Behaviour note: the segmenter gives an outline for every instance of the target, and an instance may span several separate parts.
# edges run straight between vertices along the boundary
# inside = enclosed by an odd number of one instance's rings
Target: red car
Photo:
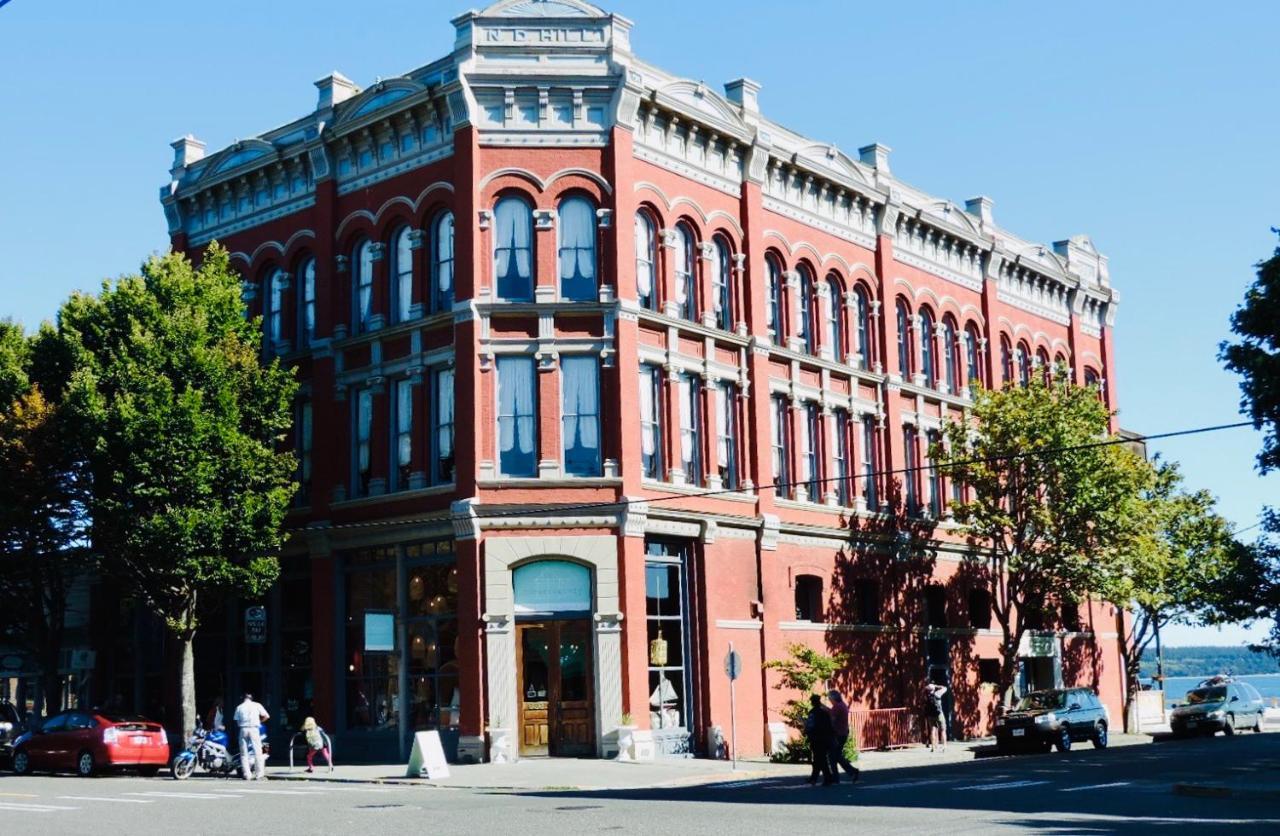
[[[135,769],[145,776],[156,774],[169,761],[169,747],[166,733],[158,723],[138,716],[78,710],[68,710],[45,719],[36,730],[23,735],[14,742],[12,765],[15,774],[27,774],[35,770],[70,771],[88,777],[102,770],[125,768]]]

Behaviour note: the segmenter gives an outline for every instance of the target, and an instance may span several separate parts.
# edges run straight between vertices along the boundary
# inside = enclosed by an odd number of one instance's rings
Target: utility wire
[[[800,484],[825,484],[831,482],[863,480],[877,477],[916,473],[933,469],[948,470],[966,466],[1056,455],[1083,450],[1216,432],[1254,426],[1251,420],[1137,436],[1108,438],[1082,444],[1005,454],[936,465],[921,465],[860,473],[841,477],[754,486],[757,491],[776,490]],[[512,517],[618,508],[638,502],[653,503],[683,499],[698,499],[729,494],[742,494],[738,488],[689,492],[669,493],[653,497],[627,498],[591,503],[548,505],[507,510],[491,515],[484,514],[482,510],[475,515],[477,519]],[[319,525],[310,525],[287,527],[292,531],[305,532],[449,522],[469,520],[473,517],[452,515],[445,517],[427,517]]]

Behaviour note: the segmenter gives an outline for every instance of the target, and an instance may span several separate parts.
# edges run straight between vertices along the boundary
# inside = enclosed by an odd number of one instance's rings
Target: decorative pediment
[[[922,207],[923,214],[947,222],[964,230],[976,236],[982,234],[978,219],[968,212],[952,202],[945,200],[936,200]]]
[[[1049,267],[1054,268],[1063,273],[1067,273],[1067,265],[1066,260],[1055,253],[1048,247],[1044,245],[1025,242],[1005,238],[1003,242],[1006,249],[1011,253],[1027,261],[1036,262]]]
[[[342,114],[337,121],[337,125],[356,120],[425,89],[424,85],[407,78],[395,79],[380,81],[342,105]]]
[[[275,154],[276,150],[272,144],[261,140],[251,139],[238,142],[226,149],[205,168],[204,178],[217,176],[247,164]]]
[[[745,125],[739,115],[735,106],[702,83],[685,80],[679,80],[665,85],[657,91],[658,98],[666,100],[690,110],[697,112],[710,120],[739,131],[745,129]]]
[[[829,171],[839,176],[869,187],[874,185],[860,165],[834,145],[818,143],[804,147],[795,153],[794,161],[816,169]]]
[[[558,18],[607,17],[607,13],[592,4],[575,0],[503,0],[488,7],[480,15],[484,17],[532,18]]]

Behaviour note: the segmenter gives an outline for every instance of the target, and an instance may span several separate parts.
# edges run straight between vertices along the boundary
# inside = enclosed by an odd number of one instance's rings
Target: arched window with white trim
[[[902,380],[909,381],[912,375],[911,322],[909,310],[904,299],[898,298],[896,302],[896,313],[898,360],[898,369]]]
[[[572,301],[593,301],[597,300],[596,261],[596,244],[597,230],[595,205],[584,196],[575,195],[564,198],[559,204],[557,229],[560,294],[562,299]]]
[[[658,310],[658,302],[656,260],[656,227],[648,212],[641,210],[636,213],[634,224],[635,268],[638,301],[641,307],[650,310]]]
[[[734,298],[732,279],[732,257],[729,245],[721,235],[714,238],[714,260],[712,266],[713,298],[716,327],[722,330],[729,331],[733,330],[735,321]]]
[[[532,210],[530,204],[521,197],[512,195],[504,197],[497,202],[494,212],[494,262],[495,294],[497,298],[512,301],[533,301],[533,276],[534,250]]]
[[[393,306],[392,317],[394,322],[403,322],[409,320],[412,306],[413,258],[409,226],[399,228],[392,237],[391,296]]]
[[[766,309],[767,315],[767,327],[772,340],[776,344],[782,344],[785,337],[782,297],[783,278],[781,265],[775,256],[771,254],[766,257],[767,292],[768,296]]]
[[[299,302],[299,329],[300,343],[305,346],[310,344],[315,339],[316,319],[316,264],[314,258],[308,257],[302,261],[297,272],[298,279],[297,290]]]
[[[797,295],[798,308],[796,325],[803,352],[810,354],[814,353],[816,339],[815,316],[815,310],[817,303],[815,285],[812,272],[807,265],[801,264],[797,269],[799,280]]]
[[[675,227],[675,246],[673,254],[672,278],[679,316],[688,321],[697,322],[699,318],[699,303],[695,277],[697,264],[694,233],[687,224],[681,223]]]
[[[832,274],[826,279],[828,302],[828,308],[826,341],[831,353],[831,358],[837,362],[843,362],[847,353],[844,332],[844,296],[842,287],[836,275]]]
[[[366,239],[360,241],[354,249],[352,264],[354,274],[352,283],[353,291],[353,331],[359,333],[367,330],[372,316],[373,288],[373,248],[371,242]]]
[[[870,324],[870,301],[868,293],[860,283],[855,288],[854,292],[855,308],[854,313],[856,321],[855,327],[856,331],[857,349],[859,356],[858,367],[865,370],[871,366],[873,355],[871,337],[872,332]]]
[[[985,385],[985,373],[981,355],[979,334],[976,325],[970,322],[965,328],[965,339],[966,361],[968,368],[968,380],[971,387],[976,383]]]
[[[451,311],[453,303],[455,262],[454,237],[454,216],[452,212],[444,211],[435,219],[432,229],[432,270],[431,307],[432,312]]]
[[[920,343],[921,371],[924,378],[924,385],[931,387],[936,387],[937,381],[936,369],[935,334],[935,326],[932,312],[927,308],[923,308],[920,312]]]

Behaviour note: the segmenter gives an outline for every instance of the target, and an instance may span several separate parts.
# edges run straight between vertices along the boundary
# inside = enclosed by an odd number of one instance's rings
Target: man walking
[[[942,685],[927,681],[924,690],[925,714],[925,723],[930,751],[935,751],[935,745],[943,751],[946,750],[947,727],[943,701],[943,697],[948,693],[948,689]]]
[[[265,761],[259,726],[269,720],[269,715],[263,706],[253,700],[252,694],[245,692],[243,700],[234,713],[234,719],[238,727],[239,745],[242,773],[244,780],[264,779]],[[250,748],[253,754],[251,759]]]
[[[829,753],[832,743],[833,729],[831,716],[828,710],[822,703],[821,696],[817,694],[811,694],[810,699],[811,708],[805,723],[805,732],[810,748],[812,767],[808,783],[814,784],[818,775],[822,773],[824,786],[839,783],[831,769]]]
[[[849,720],[849,707],[843,700],[841,693],[835,689],[831,689],[828,693],[833,731],[833,736],[828,755],[831,776],[838,781],[839,771],[842,767],[853,783],[859,779],[859,771],[846,757],[845,748],[850,735]]]

